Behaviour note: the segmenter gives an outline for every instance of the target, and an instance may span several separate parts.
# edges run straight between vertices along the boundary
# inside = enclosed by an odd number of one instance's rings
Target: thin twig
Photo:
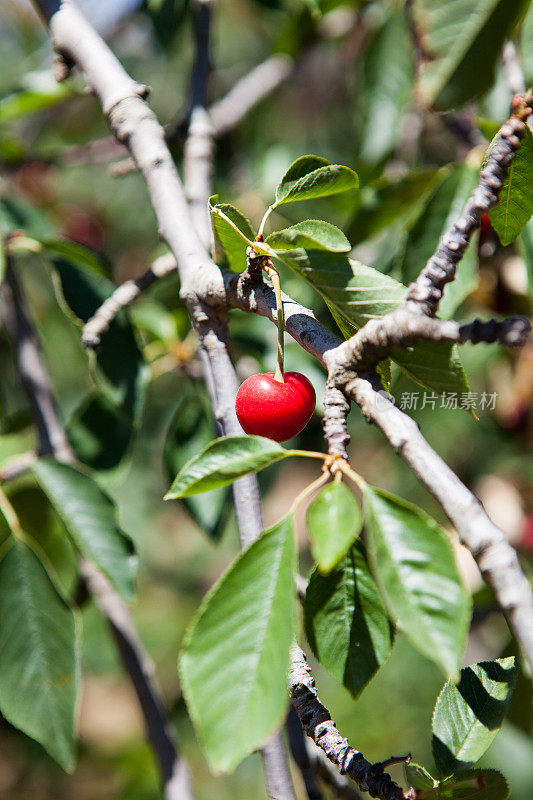
[[[28,452],[14,456],[6,460],[0,467],[0,483],[6,482],[10,482],[14,480],[27,472],[27,471],[38,458],[37,454],[33,452]]]
[[[188,768],[184,760],[178,757],[174,743],[175,734],[171,729],[161,696],[156,686],[155,668],[151,660],[147,657],[134,626],[128,606],[117,595],[109,582],[90,561],[84,559],[80,560],[80,572],[91,594],[108,622],[120,656],[134,687],[144,718],[148,739],[159,763],[165,800],[193,800],[191,782]]]
[[[94,348],[99,345],[103,334],[108,330],[112,321],[120,312],[128,307],[145,291],[156,281],[171,274],[176,271],[176,261],[172,255],[167,254],[158,258],[142,276],[135,280],[129,280],[120,285],[104,302],[95,313],[85,324],[82,331],[82,343],[87,347]]]
[[[507,169],[520,145],[520,141],[525,132],[525,121],[531,113],[531,108],[528,103],[532,98],[523,98],[513,114],[500,130],[498,139],[492,147],[481,171],[478,184],[473,191],[460,217],[440,240],[438,248],[414,282],[409,286],[405,306],[411,312],[435,316],[446,284],[454,279],[457,265],[464,254],[473,233],[480,226],[482,216],[496,204],[506,175]]]
[[[352,378],[354,373],[366,373],[371,371],[394,351],[408,348],[422,341],[431,341],[435,343],[493,343],[497,341],[504,346],[513,347],[523,346],[531,330],[531,325],[528,319],[522,316],[511,317],[502,321],[494,320],[483,321],[478,319],[464,325],[452,320],[443,320],[412,313],[405,305],[381,318],[372,319],[338,349],[335,359],[336,363],[336,371],[330,378],[334,385],[343,388]]]
[[[254,68],[234,85],[227,95],[213,104],[209,109],[209,115],[213,126],[214,136],[218,138],[235,128],[250,112],[254,108],[288,78],[293,68],[293,62],[290,57],[282,54],[277,54],[270,57]]]

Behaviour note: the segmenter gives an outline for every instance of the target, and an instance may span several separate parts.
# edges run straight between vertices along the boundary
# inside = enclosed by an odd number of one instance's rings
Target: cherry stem
[[[271,204],[266,211],[261,221],[259,229],[258,234],[262,236],[263,234],[265,225],[268,218],[270,214],[274,209],[275,208],[275,204]]]
[[[287,451],[290,456],[298,456],[319,459],[323,461],[328,457],[327,454],[316,451],[310,451],[294,449],[291,449]]]
[[[343,459],[339,459],[338,464],[338,469],[353,481],[357,485],[361,492],[363,492],[367,485],[366,481],[356,472],[349,466],[348,462]]]
[[[247,245],[251,247],[255,250],[258,250],[255,246],[254,242],[250,241],[234,222],[223,212],[219,209],[213,206],[212,212],[216,214],[226,221],[230,226],[240,237]]]
[[[279,276],[278,272],[273,266],[267,265],[264,268],[273,285],[275,295],[277,312],[278,343],[277,362],[274,378],[281,383],[285,383],[284,374],[284,319],[283,306]]]
[[[316,490],[329,481],[331,476],[328,470],[324,470],[322,474],[305,488],[295,499],[291,507],[290,513],[294,513],[301,503]]]

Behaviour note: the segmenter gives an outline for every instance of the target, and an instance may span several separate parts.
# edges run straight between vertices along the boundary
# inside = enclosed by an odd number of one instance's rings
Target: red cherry
[[[256,374],[245,380],[239,388],[236,399],[236,414],[245,433],[263,436],[279,442],[292,438],[303,429],[311,417],[315,407],[316,397],[312,384],[305,376],[297,372],[285,372],[285,383],[275,380],[273,372],[262,374]]]
[[[519,544],[522,549],[530,551],[533,550],[533,513],[525,516],[523,523],[520,538]]]
[[[481,218],[480,231],[479,243],[482,244],[488,239],[492,236],[493,230],[488,214],[484,213]]]

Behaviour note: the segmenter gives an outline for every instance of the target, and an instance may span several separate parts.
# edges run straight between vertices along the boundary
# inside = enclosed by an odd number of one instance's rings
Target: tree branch
[[[254,68],[236,83],[232,89],[222,98],[214,103],[209,109],[209,114],[213,128],[213,135],[218,138],[224,135],[234,128],[261,102],[289,77],[293,68],[293,60],[288,56],[281,54],[274,54]]]
[[[332,720],[329,712],[318,699],[315,683],[303,652],[297,645],[291,649],[291,665],[289,671],[289,686],[291,693],[292,704],[296,711],[305,732],[326,755],[330,761],[338,767],[341,775],[347,774],[362,790],[381,800],[402,800],[415,797],[410,791],[406,793],[383,771],[384,764],[372,764],[365,759],[361,753],[350,746],[348,742],[340,733]]]
[[[307,747],[307,739],[302,728],[299,718],[292,704],[288,716],[286,723],[286,727],[292,756],[299,769],[306,791],[308,800],[323,800],[323,795],[315,779],[315,773]]]
[[[161,773],[165,800],[193,800],[188,768],[178,756],[167,720],[167,714],[155,682],[154,669],[138,638],[128,607],[106,579],[92,563],[83,558],[80,561],[80,571],[96,603],[106,618],[116,642],[123,665],[134,686],[144,718],[147,734]],[[6,325],[14,348],[19,374],[30,403],[34,420],[38,433],[38,455],[53,455],[57,460],[69,463],[75,462],[75,457],[59,417],[51,385],[42,357],[38,336],[30,319],[12,261],[9,257],[3,288]]]
[[[138,279],[125,281],[104,302],[95,313],[85,324],[82,331],[82,343],[87,347],[94,348],[99,345],[103,334],[108,330],[111,323],[118,313],[128,307],[157,280],[175,272],[176,268],[176,261],[172,255],[167,254],[156,259],[148,270]]]
[[[465,252],[473,232],[479,228],[482,216],[497,203],[507,170],[525,132],[525,120],[531,113],[530,103],[533,99],[520,97],[515,112],[500,130],[498,139],[493,146],[481,171],[478,184],[473,191],[459,219],[441,239],[435,254],[431,257],[415,281],[409,286],[405,304],[407,310],[432,316],[436,314],[446,284],[454,279],[457,265]]]
[[[226,95],[207,108],[213,129],[213,137],[219,138],[225,135],[242,121],[250,111],[276,89],[292,73],[293,63],[291,57],[277,53],[255,67],[232,87]],[[105,162],[125,154],[125,148],[113,137],[109,136],[80,145],[72,145],[64,149],[60,156],[60,163],[66,166],[76,166],[81,164]],[[187,116],[185,115],[178,120],[164,126],[165,138],[168,144],[183,143],[187,130]],[[129,157],[112,165],[109,170],[115,175],[124,175],[136,169],[135,162]]]
[[[483,321],[477,319],[470,323],[462,325],[452,320],[442,320],[411,313],[406,305],[383,317],[370,320],[355,334],[338,348],[335,359],[336,363],[336,372],[330,375],[334,385],[343,388],[356,374],[370,372],[393,352],[413,346],[422,341],[457,343],[471,342],[476,343],[482,342],[491,343],[498,341],[505,346],[514,347],[523,345],[531,329],[531,325],[528,319],[522,316],[512,317],[502,321],[493,320]]]
[[[144,718],[148,739],[159,763],[165,800],[192,800],[193,796],[189,770],[184,760],[178,757],[173,740],[174,735],[167,720],[167,714],[158,690],[155,685],[155,670],[153,664],[144,651],[134,626],[128,606],[115,592],[108,581],[91,562],[83,559],[80,562],[80,572],[99,608],[107,620],[121,659],[133,684]]]
[[[376,424],[399,456],[405,461],[428,491],[432,494],[456,529],[463,544],[471,551],[486,582],[492,589],[529,663],[533,669],[533,598],[531,587],[520,566],[517,555],[503,531],[490,520],[481,504],[426,441],[415,422],[392,403],[384,405],[378,392],[382,392],[382,386],[375,373],[368,376],[356,375],[344,388],[344,394],[359,405],[367,421]],[[344,345],[333,334],[318,323],[312,312],[283,295],[285,329],[300,345],[325,365],[331,374],[337,374],[337,357],[342,357]],[[230,306],[261,314],[275,323],[277,318],[274,292],[264,282],[252,288],[242,287],[240,275],[225,275],[226,301]]]

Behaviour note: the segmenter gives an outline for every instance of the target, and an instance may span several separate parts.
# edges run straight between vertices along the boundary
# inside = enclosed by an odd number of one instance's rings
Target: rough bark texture
[[[482,215],[497,203],[508,165],[510,164],[525,132],[525,120],[532,110],[525,104],[500,130],[498,139],[492,148],[481,172],[478,184],[473,191],[459,219],[441,239],[439,246],[408,291],[406,306],[409,310],[433,316],[436,312],[446,284],[454,279],[457,265],[465,252],[473,232],[480,227]]]
[[[325,754],[332,763],[338,766],[341,775],[347,774],[357,785],[360,789],[381,800],[401,800],[414,796],[410,792],[406,793],[383,771],[383,764],[372,764],[365,759],[361,753],[353,748],[337,729],[328,710],[322,704],[318,698],[314,680],[302,650],[295,645],[291,651],[291,666],[289,672],[289,684],[292,702],[305,732]]]

